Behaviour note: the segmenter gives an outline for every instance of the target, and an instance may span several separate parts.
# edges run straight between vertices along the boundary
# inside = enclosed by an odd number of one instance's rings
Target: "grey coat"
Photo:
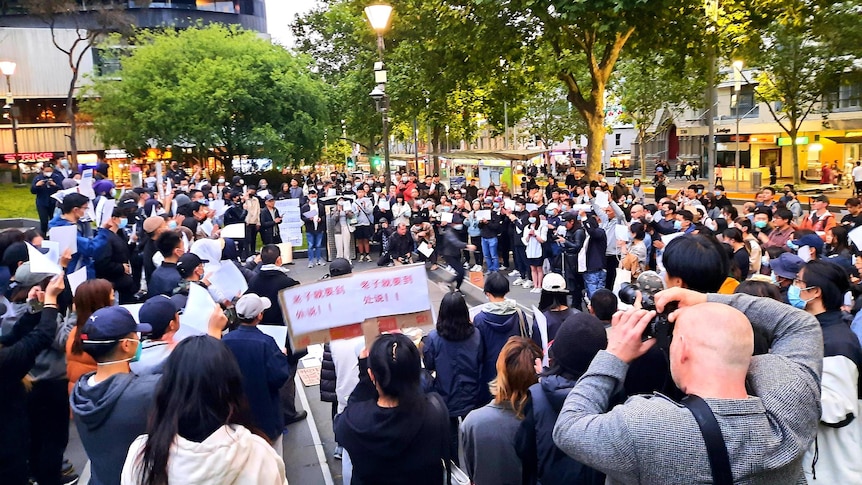
[[[820,378],[823,354],[822,334],[816,319],[805,312],[774,300],[743,295],[711,295],[709,301],[727,304],[743,312],[755,328],[763,330],[772,344],[770,354],[753,357],[746,382],[750,397],[744,400],[705,399],[715,415],[728,448],[734,483],[755,484],[782,484],[805,483],[801,465],[804,453],[814,440],[820,415]],[[608,410],[608,404],[614,389],[622,385],[627,369],[626,364],[606,351],[600,351],[585,374],[568,396],[554,429],[554,440],[558,447],[577,460],[607,474],[609,483],[676,484],[712,483],[712,476],[703,439],[693,416],[686,408],[661,395],[632,397],[624,404]]]

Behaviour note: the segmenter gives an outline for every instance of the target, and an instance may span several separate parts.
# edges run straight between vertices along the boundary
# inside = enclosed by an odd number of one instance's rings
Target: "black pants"
[[[510,261],[509,256],[512,245],[512,240],[504,235],[498,238],[498,254],[501,260],[501,266],[505,266],[507,269],[511,269]]]
[[[473,252],[474,256],[475,265],[482,266],[484,262],[484,258],[482,250],[482,240],[481,236],[469,236],[470,244],[476,246],[476,250]]]
[[[862,195],[862,181],[854,181],[855,189],[855,195]]]
[[[465,277],[466,270],[464,268],[459,257],[455,256],[444,255],[443,260],[456,272],[455,281],[455,285],[456,289],[460,289],[462,283]]]
[[[619,264],[619,258],[615,255],[606,255],[606,260],[605,264],[606,272],[606,277],[605,288],[612,290],[614,282],[616,276],[617,268]]]
[[[298,363],[291,365],[289,378],[279,390],[279,395],[281,411],[286,421],[291,420],[297,413],[295,402],[296,390],[295,379]]]
[[[53,216],[54,209],[54,205],[45,206],[37,204],[36,207],[37,211],[40,221],[40,227],[42,235],[47,238],[48,224],[50,220]]]
[[[245,229],[245,238],[243,246],[242,257],[246,258],[254,254],[256,250],[256,246],[258,230],[257,225],[251,224],[246,224]]]
[[[59,485],[61,482],[63,455],[68,441],[70,416],[69,409],[68,384],[66,380],[55,379],[35,382],[27,397],[30,428],[29,462],[30,474],[41,485]]]
[[[459,417],[449,417],[450,425],[449,433],[450,451],[450,457],[451,461],[460,466],[458,448],[459,450]]]
[[[567,284],[572,301],[571,308],[581,311],[585,311],[587,309],[582,308],[585,285],[583,279],[583,275],[580,273],[576,273],[572,275],[568,274],[565,276]]]

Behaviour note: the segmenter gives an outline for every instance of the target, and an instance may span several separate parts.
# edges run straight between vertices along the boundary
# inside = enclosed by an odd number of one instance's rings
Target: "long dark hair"
[[[475,330],[470,320],[469,311],[466,303],[460,292],[451,292],[444,295],[440,305],[437,321],[436,328],[439,335],[446,340],[453,341],[461,341],[465,340],[471,336]]]
[[[79,355],[84,352],[82,339],[81,335],[83,326],[92,314],[97,310],[111,305],[111,299],[113,295],[113,287],[111,283],[104,279],[95,279],[85,281],[78,286],[74,298],[76,317],[76,329],[71,349],[72,354]]]
[[[566,292],[542,290],[538,307],[538,309],[543,312],[555,308],[566,306],[568,306],[568,293]]]
[[[223,425],[237,424],[245,427],[269,442],[268,438],[253,426],[248,403],[242,387],[242,375],[234,356],[222,342],[209,336],[194,336],[185,339],[172,351],[167,361],[154,398],[154,405],[149,417],[147,442],[135,463],[135,469],[140,471],[141,485],[167,485],[167,469],[171,447],[178,434],[193,441],[201,441]]]
[[[383,334],[374,342],[369,353],[368,362],[376,383],[386,396],[397,398],[399,402],[398,407],[399,411],[412,412],[421,408],[423,401],[423,393],[420,386],[420,377],[421,365],[419,351],[410,339],[405,335],[399,334]]]

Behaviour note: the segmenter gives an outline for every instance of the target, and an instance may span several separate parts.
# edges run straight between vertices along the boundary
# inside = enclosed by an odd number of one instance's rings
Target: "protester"
[[[562,323],[549,350],[550,367],[540,375],[539,382],[529,387],[529,399],[524,410],[524,417],[515,439],[517,452],[523,465],[523,474],[526,483],[557,484],[604,484],[605,475],[569,457],[554,444],[552,437],[554,425],[567,397],[577,381],[586,371],[596,353],[606,348],[608,343],[607,336],[603,325],[596,317],[583,313],[570,316]]]
[[[49,221],[53,218],[55,209],[57,204],[55,200],[52,196],[58,192],[63,186],[64,177],[58,172],[54,171],[53,167],[49,165],[45,165],[40,173],[36,175],[33,179],[30,190],[36,197],[35,203],[40,222],[40,227],[42,234],[47,234]]]
[[[177,264],[178,260],[185,252],[181,238],[175,231],[169,231],[161,234],[157,241],[157,246],[159,253],[163,256],[163,261],[159,267],[154,271],[152,276],[147,285],[148,293],[148,298],[160,295],[170,296],[180,283],[182,281],[182,277],[177,269]]]
[[[305,225],[305,232],[307,237],[309,268],[315,264],[319,265],[324,265],[324,244],[326,231],[325,214],[323,203],[319,201],[317,190],[310,190],[308,196],[306,204],[302,206],[300,210],[302,219]]]
[[[495,365],[497,357],[510,336],[530,337],[530,327],[522,310],[518,308],[515,300],[505,298],[510,289],[508,280],[501,274],[491,273],[485,278],[484,292],[489,301],[482,306],[482,310],[474,316],[473,322],[481,335],[483,361],[482,368],[479,403],[490,401],[490,391],[484,386],[494,379],[496,371]]]
[[[529,387],[536,383],[535,361],[543,356],[538,346],[524,337],[511,337],[501,351],[496,363],[497,377],[490,385],[494,400],[469,414],[460,425],[461,435],[460,441],[464,457],[464,468],[474,485],[491,485],[507,483],[522,483],[523,472],[521,460],[517,453],[515,438],[524,416],[524,411],[529,395]]]
[[[279,389],[284,385],[291,373],[290,363],[273,338],[263,333],[257,326],[262,321],[264,312],[272,306],[270,300],[249,292],[236,301],[236,311],[241,326],[224,336],[223,340],[236,359],[243,377],[243,388],[249,401],[255,427],[259,429],[266,435],[280,457],[283,453],[282,440],[284,421],[279,399]]]
[[[275,207],[275,199],[272,195],[268,195],[264,198],[265,202],[265,207],[261,208],[260,215],[260,226],[259,230],[261,239],[264,245],[271,244],[281,244],[282,240],[279,227],[282,221],[282,217],[279,212]]]
[[[24,293],[27,301],[37,301],[42,307],[41,311],[32,313],[26,312],[15,325],[13,332],[0,337],[0,393],[3,397],[0,401],[0,412],[4,418],[0,422],[0,476],[4,482],[13,485],[25,485],[29,483],[28,462],[30,435],[30,420],[27,408],[27,392],[23,380],[30,369],[34,366],[37,355],[50,346],[57,328],[58,309],[57,298],[65,289],[63,274],[51,279],[44,291],[35,281],[25,281],[15,288],[16,292]],[[59,472],[59,462],[55,471]],[[34,415],[32,419],[41,419]]]
[[[109,219],[102,226],[94,236],[92,228],[89,222],[82,222],[90,206],[90,200],[84,195],[73,193],[64,197],[61,207],[61,214],[56,215],[48,224],[49,230],[54,227],[77,226],[76,242],[77,250],[72,256],[69,266],[69,274],[86,266],[88,278],[95,278],[94,260],[104,249],[108,242],[109,231],[113,226],[113,221]]]
[[[120,476],[127,450],[136,437],[144,433],[146,429],[146,420],[159,379],[158,375],[138,376],[130,371],[130,362],[138,360],[142,348],[140,333],[150,333],[149,325],[137,324],[129,311],[121,307],[107,307],[96,310],[81,328],[82,349],[97,362],[96,372],[83,375],[74,386],[70,399],[72,413],[80,438],[91,464],[91,474],[90,483],[94,485],[120,484]]]
[[[268,437],[255,426],[243,388],[243,375],[234,357],[225,345],[208,336],[195,336],[186,339],[178,345],[166,361],[163,377],[154,398],[147,434],[139,437],[130,445],[123,467],[121,484],[126,485],[152,485],[166,483],[240,484],[245,483],[286,485],[284,462],[269,444]]]
[[[681,309],[670,317],[675,323],[670,348],[671,370],[675,383],[687,394],[701,397],[716,418],[729,455],[731,480],[777,483],[802,483],[802,456],[813,442],[820,414],[818,379],[822,355],[822,337],[815,318],[776,301],[744,295],[707,295],[675,287],[656,295],[656,309],[663,312],[670,302],[678,301]],[[636,396],[613,408],[613,390],[622,383],[629,363],[655,345],[655,339],[642,340],[643,331],[656,314],[645,310],[634,309],[615,315],[606,351],[600,351],[565,401],[553,432],[554,442],[571,457],[606,474],[613,482],[676,483],[715,483],[702,433],[688,408],[661,396]],[[761,329],[771,344],[769,354],[753,356],[753,327]],[[613,446],[595,446],[595,443],[613,443]]]
[[[74,328],[70,329],[65,345],[67,366],[68,390],[70,395],[75,384],[84,374],[96,371],[97,363],[90,355],[84,352],[81,334],[83,327],[94,312],[101,308],[113,306],[114,300],[113,288],[108,281],[102,279],[86,280],[79,285],[74,296],[74,310],[67,318],[67,325],[73,324]]]
[[[543,280],[538,308],[545,320],[546,333],[544,342],[539,326],[539,317],[534,314],[534,321],[532,325],[532,339],[540,348],[553,341],[563,321],[579,311],[568,306],[568,292],[565,279],[557,273],[549,273]]]
[[[460,292],[450,292],[443,297],[438,314],[436,326],[423,341],[423,357],[426,370],[435,373],[433,388],[443,399],[448,410],[449,420],[450,456],[454,462],[458,463],[458,423],[471,411],[479,406],[480,387],[484,387],[481,381],[482,347],[480,334],[471,323],[466,302]]]
[[[449,418],[445,405],[436,393],[423,394],[420,385],[421,361],[419,351],[410,339],[402,334],[385,334],[378,337],[370,349],[361,352],[359,364],[359,381],[344,411],[336,417],[334,427],[336,441],[349,452],[353,465],[352,484],[405,483],[420,485],[438,485],[443,482],[449,457]]]

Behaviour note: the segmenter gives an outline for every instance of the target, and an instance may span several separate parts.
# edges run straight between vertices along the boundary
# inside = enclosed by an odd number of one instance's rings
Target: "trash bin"
[[[758,170],[754,170],[756,171],[751,171],[751,190],[759,190],[762,185],[762,172]]]

